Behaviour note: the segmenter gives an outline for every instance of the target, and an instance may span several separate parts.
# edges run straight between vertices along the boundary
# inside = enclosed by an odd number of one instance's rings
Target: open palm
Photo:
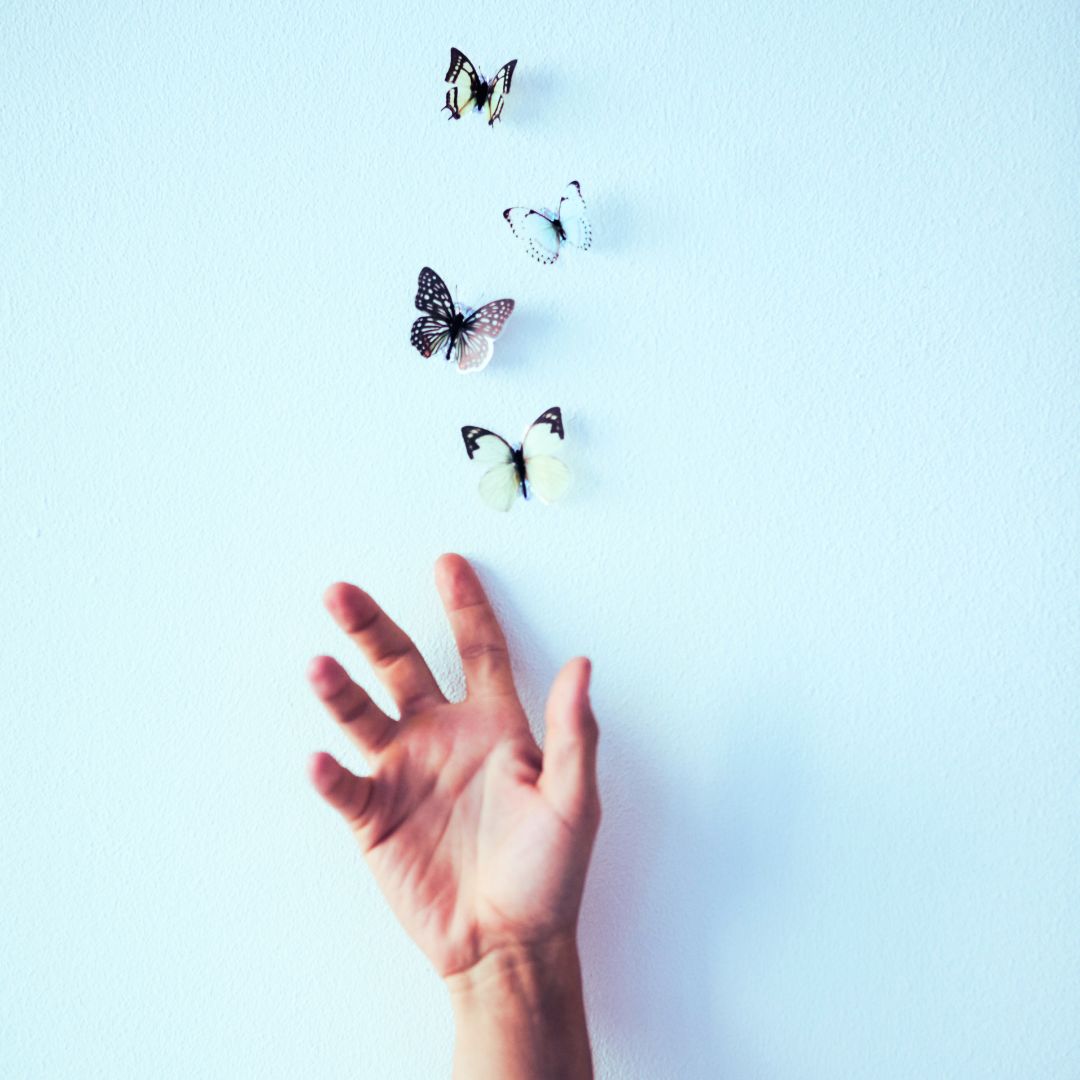
[[[467,698],[450,704],[412,641],[367,594],[352,585],[336,584],[327,591],[325,602],[332,615],[359,647],[397,704],[400,721],[386,716],[333,658],[316,657],[308,674],[314,690],[367,758],[373,775],[357,776],[326,753],[314,755],[310,771],[315,788],[351,825],[379,885],[405,928],[443,976],[467,970],[492,951],[507,946],[538,944],[573,935],[600,811],[595,778],[597,730],[588,701],[589,662],[580,658],[569,662],[557,676],[547,700],[545,750],[538,748],[514,688],[505,639],[475,572],[460,555],[444,555],[436,562],[436,582],[454,633],[466,677]]]

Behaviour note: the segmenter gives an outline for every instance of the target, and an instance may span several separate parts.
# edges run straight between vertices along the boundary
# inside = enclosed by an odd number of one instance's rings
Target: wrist
[[[457,1032],[456,1076],[510,1080],[586,1080],[593,1077],[576,940],[573,933],[541,942],[508,944],[491,950],[469,969],[444,977],[451,997]]]
[[[572,932],[535,942],[512,942],[492,948],[467,969],[444,976],[455,1011],[492,1001],[505,1001],[508,993],[515,998],[580,982],[580,967],[576,939]]]

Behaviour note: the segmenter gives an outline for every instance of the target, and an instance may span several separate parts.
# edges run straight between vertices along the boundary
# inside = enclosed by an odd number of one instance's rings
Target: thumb
[[[556,676],[548,697],[545,713],[545,739],[542,770],[538,785],[545,798],[560,816],[571,823],[591,820],[594,826],[598,823],[600,810],[596,774],[596,758],[599,733],[588,695],[592,663],[582,656],[568,662]]]

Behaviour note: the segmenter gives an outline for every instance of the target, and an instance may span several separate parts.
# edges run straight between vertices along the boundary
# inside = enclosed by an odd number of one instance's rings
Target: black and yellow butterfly
[[[446,361],[455,360],[460,372],[478,371],[487,365],[493,354],[494,342],[515,307],[512,299],[495,300],[475,310],[456,305],[447,287],[439,275],[429,267],[424,267],[419,274],[415,307],[425,314],[413,322],[410,342],[425,358],[445,350]]]
[[[452,84],[446,95],[445,109],[449,111],[451,118],[458,119],[470,108],[480,111],[486,109],[487,121],[490,127],[501,117],[505,99],[510,90],[512,78],[517,60],[512,60],[501,67],[490,82],[479,74],[467,57],[458,48],[451,48],[451,61],[444,80]]]
[[[562,497],[570,483],[570,470],[560,458],[554,456],[565,436],[561,410],[558,406],[546,410],[528,427],[519,445],[513,446],[502,437],[491,431],[477,426],[462,427],[461,432],[469,459],[488,466],[479,484],[479,491],[485,502],[494,509],[505,512],[511,509],[518,495],[528,498],[530,493],[535,495],[544,503],[553,503]]]

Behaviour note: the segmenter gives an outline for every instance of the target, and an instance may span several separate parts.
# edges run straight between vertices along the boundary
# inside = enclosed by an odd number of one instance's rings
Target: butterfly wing
[[[419,274],[415,306],[418,310],[448,324],[452,322],[456,310],[448,288],[438,274],[429,267],[423,267]]]
[[[530,491],[546,504],[554,503],[564,495],[570,483],[571,474],[569,469],[561,459],[547,455],[538,455],[529,460],[526,467],[526,474]]]
[[[514,309],[514,301],[510,299],[500,299],[484,305],[466,319],[461,329],[455,350],[458,369],[462,372],[472,372],[480,370],[487,365],[493,354],[494,340],[501,332],[506,321]]]
[[[559,254],[560,238],[553,220],[545,214],[539,211],[516,207],[505,210],[503,215],[516,236],[524,242],[531,256],[539,262],[550,265],[555,262]]]
[[[513,505],[520,489],[515,466],[510,463],[492,467],[483,476],[478,486],[479,493],[485,502],[494,509],[503,512],[509,511]]]
[[[415,321],[412,326],[411,337],[411,344],[425,357],[429,357],[439,352],[446,347],[449,336],[449,330],[445,323],[429,316],[423,316]]]
[[[419,274],[415,306],[425,315],[413,322],[410,340],[412,345],[425,357],[429,357],[447,346],[455,309],[449,291],[439,275],[429,267],[424,267]]]
[[[560,407],[554,407],[545,411],[527,430],[522,445],[527,481],[532,492],[545,503],[553,503],[563,496],[570,483],[570,470],[561,459],[552,455],[564,438],[564,430]]]
[[[494,509],[504,512],[511,508],[520,488],[511,447],[503,438],[488,430],[473,426],[468,426],[460,429],[469,458],[490,466],[480,481],[479,492],[486,503]]]
[[[486,106],[489,126],[493,126],[494,122],[501,118],[505,97],[509,93],[513,74],[517,62],[516,58],[500,68],[490,86]]]
[[[476,69],[465,55],[456,48],[451,48],[450,64],[444,80],[452,85],[446,94],[446,102],[443,108],[449,111],[451,118],[458,119],[474,103],[481,81]]]
[[[551,407],[543,412],[526,430],[522,444],[526,458],[532,453],[548,453],[557,449],[565,434],[560,407]]]
[[[586,213],[586,208],[578,181],[572,181],[567,187],[560,201],[558,209],[558,218],[568,241],[583,250],[587,250],[591,245],[591,226]]]

